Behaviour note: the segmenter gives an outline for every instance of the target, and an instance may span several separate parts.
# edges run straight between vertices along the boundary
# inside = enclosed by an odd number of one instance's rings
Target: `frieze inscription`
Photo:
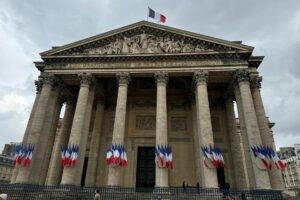
[[[172,117],[171,120],[171,130],[175,132],[180,131],[186,131],[187,129],[186,118],[184,117]]]
[[[156,119],[154,115],[152,116],[153,115],[149,115],[145,116],[147,115],[141,116],[143,115],[139,115],[137,116],[136,117],[136,122],[135,127],[136,125],[136,130],[155,130],[156,126]]]

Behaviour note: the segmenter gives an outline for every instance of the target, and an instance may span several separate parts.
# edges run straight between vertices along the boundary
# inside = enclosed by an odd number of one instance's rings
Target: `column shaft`
[[[198,124],[197,122],[198,132],[198,142],[200,147],[210,145],[214,145],[212,128],[210,111],[208,98],[207,83],[208,73],[204,71],[198,71],[194,73],[195,90],[196,102],[197,116]],[[208,168],[204,164],[204,157],[205,156],[201,155],[200,160],[201,161],[200,166],[201,175],[202,179],[201,184],[202,187],[214,188],[218,187],[217,176],[216,170]],[[199,151],[200,154],[200,148]]]
[[[47,169],[42,165],[46,164],[44,163],[44,159],[46,158],[48,143],[49,145],[51,135],[51,129],[56,113],[56,108],[59,92],[57,88],[53,88],[52,92],[51,93],[51,97],[48,103],[47,114],[46,112],[45,118],[43,123],[43,127],[40,134],[39,138],[38,143],[35,147],[36,154],[32,160],[37,159],[36,160],[35,164],[31,166],[30,173],[30,183],[35,184],[39,184],[41,176],[46,173],[42,171],[44,170],[47,171]]]
[[[253,77],[251,80],[251,89],[253,100],[255,110],[259,128],[263,145],[271,147],[275,150],[277,150],[276,149],[273,136],[271,131],[269,127],[269,122],[266,116],[264,107],[262,99],[260,92],[261,82],[261,77]],[[282,171],[278,170],[274,167],[269,172],[271,187],[274,189],[278,189],[282,190],[284,188],[283,183],[281,172]]]
[[[72,125],[72,121],[74,116],[75,106],[73,102],[69,101],[67,101],[63,120],[61,129],[60,130],[55,141],[52,153],[46,180],[46,185],[53,185],[51,186],[59,185],[61,178],[62,173],[61,156],[61,147],[63,146],[67,146],[71,129]]]
[[[85,124],[82,137],[81,140],[80,148],[83,150],[82,155],[83,156],[78,157],[78,167],[77,172],[78,176],[76,176],[77,180],[76,182],[79,183],[81,182],[81,179],[83,175],[83,170],[84,162],[86,155],[86,151],[87,147],[88,137],[90,133],[91,115],[92,117],[93,105],[94,99],[95,89],[96,88],[92,87],[89,95],[89,99],[87,108],[86,113],[85,120]],[[83,184],[84,186],[84,183]]]
[[[29,119],[27,125],[25,132],[23,137],[22,144],[25,144],[27,141],[28,134],[31,127],[35,112],[36,112],[36,110],[40,95],[42,85],[42,81],[40,80],[36,81],[35,80],[36,90],[36,95],[35,100],[33,104]],[[13,171],[11,179],[11,183],[15,183],[18,174],[19,168],[19,166],[15,166]]]
[[[51,155],[54,145],[55,137],[59,120],[62,104],[63,103],[61,99],[59,99],[54,103],[56,104],[54,108],[51,126],[50,127],[50,134],[48,138],[46,146],[46,150],[45,155],[43,161],[41,173],[39,183],[39,185],[43,185],[45,184],[48,171],[51,157]]]
[[[129,74],[125,73],[119,73],[118,75],[117,73],[118,83],[118,88],[117,103],[115,112],[114,129],[113,128],[112,143],[115,144],[119,144],[123,145],[124,143],[125,131],[126,115],[127,95],[128,86],[129,82]],[[122,182],[122,176],[120,167],[109,167],[108,170],[108,186],[120,186]]]
[[[52,94],[52,86],[54,82],[54,76],[44,73],[42,76],[43,85],[37,106],[36,111],[33,117],[32,123],[28,133],[27,142],[25,143],[34,145],[35,147],[33,154],[32,160],[30,166],[26,167],[20,167],[16,181],[16,183],[30,183],[37,184],[38,182],[36,178],[36,174],[40,174],[39,161],[40,163],[39,156],[40,158],[39,145],[39,141],[41,133],[42,135],[45,118],[49,109],[49,104],[50,98]]]
[[[244,151],[241,136],[237,131],[236,122],[233,105],[233,99],[229,97],[226,101],[226,110],[228,129],[228,133],[230,141],[231,153],[232,155],[234,172],[236,185],[238,189],[245,189],[249,188],[249,181],[248,179],[246,166],[245,159],[243,151]]]
[[[102,125],[104,110],[104,103],[103,99],[97,101],[96,114],[94,122],[93,130],[91,139],[89,155],[86,178],[85,182],[85,186],[90,187],[95,186],[97,174],[97,166],[99,157],[100,143],[100,139],[101,135]]]
[[[202,179],[201,174],[200,166],[201,160],[200,155],[201,157],[200,151],[201,147],[199,146],[198,129],[197,124],[199,120],[197,119],[197,115],[196,102],[192,103],[192,110],[193,128],[193,135],[194,147],[195,165],[197,181],[200,183]]]
[[[85,134],[88,132],[85,130],[86,126],[86,119],[88,112],[89,102],[91,97],[90,90],[90,85],[93,78],[89,75],[84,73],[79,75],[80,81],[80,87],[74,116],[69,140],[68,145],[79,145],[79,151],[77,161],[74,167],[64,167],[62,177],[61,184],[66,185],[80,185],[80,181],[82,172],[83,163],[85,155],[86,149],[85,147],[87,142],[83,140],[88,137]]]
[[[155,74],[157,88],[156,119],[156,145],[168,145],[168,135],[167,124],[168,126],[167,117],[167,93],[166,89],[168,80],[168,74],[163,72],[160,72]],[[155,185],[157,187],[168,187],[169,185],[169,172],[167,168],[159,168],[156,164]]]
[[[264,189],[270,188],[270,182],[268,172],[263,170],[259,169],[256,163],[256,159],[251,151],[251,147],[254,145],[260,145],[262,144],[261,140],[260,133],[255,111],[249,83],[249,73],[244,70],[240,71],[236,71],[235,78],[238,83],[238,89],[240,93],[240,98],[243,113],[242,114],[244,119],[246,132],[248,143],[248,149],[244,149],[245,153],[245,157],[248,169],[248,173],[250,185],[250,187]]]

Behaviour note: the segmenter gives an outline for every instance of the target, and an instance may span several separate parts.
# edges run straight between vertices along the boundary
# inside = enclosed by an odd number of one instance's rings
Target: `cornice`
[[[45,63],[42,61],[35,61],[34,64],[37,69],[41,72],[43,72],[45,67],[46,67]]]
[[[250,67],[258,68],[262,62],[264,58],[264,56],[250,56],[248,60],[249,66]]]
[[[211,52],[189,53],[175,53],[153,54],[125,54],[103,55],[88,55],[84,54],[78,55],[65,55],[43,56],[44,64],[52,63],[65,62],[87,62],[92,61],[90,62],[97,61],[109,62],[120,61],[149,61],[172,60],[192,60],[207,59],[211,60],[211,59],[234,60],[246,60],[250,57],[252,52],[248,51],[237,52],[231,51],[233,52]],[[43,67],[46,65],[42,65]]]

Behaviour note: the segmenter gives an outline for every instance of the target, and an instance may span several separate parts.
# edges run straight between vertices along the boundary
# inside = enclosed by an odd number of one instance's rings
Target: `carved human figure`
[[[118,38],[115,42],[113,46],[114,50],[113,48],[113,53],[116,54],[120,54],[122,49],[122,44],[123,44],[121,39]]]
[[[150,39],[149,42],[147,50],[148,53],[158,53],[159,52],[158,45],[156,41],[152,39]]]
[[[158,37],[157,40],[157,45],[159,52],[165,52],[164,47],[164,38],[162,37]]]
[[[192,52],[193,50],[193,46],[189,43],[186,44],[185,43],[182,49],[183,54],[185,52]]]
[[[130,48],[130,52],[135,54],[136,53],[141,53],[141,50],[139,45],[138,42],[134,41],[133,40],[131,47]]]
[[[181,46],[179,41],[173,41],[173,46],[171,50],[172,53],[177,53],[181,51]]]
[[[148,48],[148,35],[144,33],[143,32],[140,36],[140,39],[141,49],[143,49],[143,50]]]
[[[165,39],[164,46],[165,52],[166,52],[170,53],[172,49],[172,43],[173,43],[171,39],[168,37]]]
[[[197,46],[196,44],[195,51],[196,52],[201,52],[205,50],[201,47],[202,46],[198,44]]]
[[[130,53],[130,47],[129,49],[130,42],[130,38],[124,37],[123,43],[122,46],[122,51],[120,52],[125,53]]]

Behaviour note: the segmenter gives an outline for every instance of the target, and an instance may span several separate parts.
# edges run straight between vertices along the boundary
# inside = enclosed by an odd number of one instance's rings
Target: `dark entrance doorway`
[[[82,175],[81,180],[81,186],[84,186],[86,176],[87,168],[88,161],[88,157],[85,157],[84,159],[84,163]]]
[[[226,182],[225,181],[225,175],[224,168],[218,168],[217,171],[217,175],[219,187],[220,186],[223,188],[224,187]]]
[[[139,188],[153,188],[155,185],[155,156],[154,147],[138,147],[137,162],[136,184],[136,187]]]

